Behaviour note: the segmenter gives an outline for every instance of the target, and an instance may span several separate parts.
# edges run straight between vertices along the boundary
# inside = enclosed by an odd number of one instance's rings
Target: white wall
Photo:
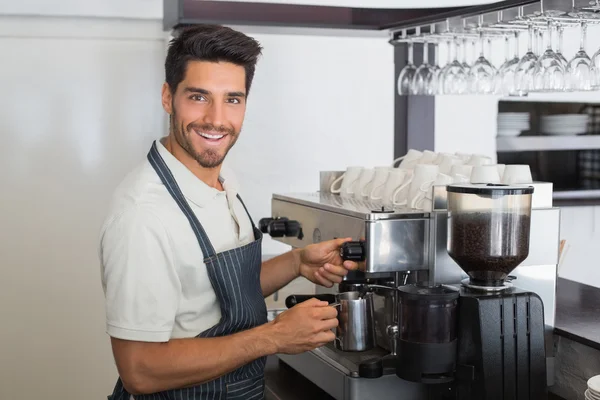
[[[104,325],[104,313],[97,252],[98,234],[112,190],[130,168],[144,158],[152,140],[165,134],[165,118],[160,103],[165,43],[160,21],[83,18],[0,17],[0,51],[3,55],[0,78],[0,129],[3,145],[0,149],[2,204],[0,208],[0,314],[5,322],[0,330],[0,399],[98,399],[110,393],[117,374]],[[385,39],[267,35],[256,35],[266,49],[257,69],[243,134],[227,162],[237,170],[246,201],[255,219],[269,215],[271,193],[317,189],[318,170],[343,168],[358,162],[366,165],[389,164],[393,155],[393,50]],[[265,253],[279,252],[285,247],[266,241]]]
[[[143,157],[150,141],[163,133],[164,118],[159,99],[164,48],[163,34],[156,23],[140,22],[136,24],[136,36],[144,36],[144,40],[128,38],[123,28],[121,38],[85,38],[86,32],[98,32],[100,27],[89,22],[85,30],[65,19],[54,20],[61,29],[41,28],[36,19],[1,19],[0,51],[3,55],[0,78],[0,131],[2,138],[0,157],[2,200],[0,223],[0,314],[3,320],[0,341],[0,399],[101,399],[109,393],[116,377],[108,338],[105,333],[103,302],[97,252],[99,229],[111,190],[122,175]],[[119,30],[119,23],[108,24],[113,35]]]

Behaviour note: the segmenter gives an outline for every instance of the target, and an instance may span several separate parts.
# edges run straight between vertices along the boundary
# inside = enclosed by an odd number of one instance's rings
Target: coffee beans
[[[510,213],[475,213],[452,213],[449,220],[449,243],[448,248],[449,254],[470,277],[473,284],[485,286],[494,286],[502,284],[508,274],[527,258],[529,250],[530,216],[526,215]]]

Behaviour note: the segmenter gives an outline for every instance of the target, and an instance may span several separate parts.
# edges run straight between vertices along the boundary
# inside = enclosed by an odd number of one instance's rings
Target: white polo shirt
[[[165,342],[172,338],[194,337],[219,322],[221,315],[218,301],[209,279],[203,255],[189,222],[165,187],[149,162],[145,160],[123,180],[114,194],[108,215],[101,231],[100,250],[102,282],[106,300],[107,333],[113,337],[128,340],[155,342]],[[221,178],[225,191],[220,191],[206,185],[173,156],[160,142],[156,141],[158,151],[171,171],[193,211],[205,230],[217,253],[232,249],[252,242],[254,238],[252,226],[241,202],[236,198],[237,191],[233,176],[222,168]]]

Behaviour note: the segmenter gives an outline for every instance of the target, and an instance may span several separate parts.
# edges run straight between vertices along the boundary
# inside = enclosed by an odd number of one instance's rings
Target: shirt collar
[[[229,199],[234,199],[238,192],[238,186],[231,172],[226,168],[221,168],[219,179],[226,191],[222,192],[209,186],[197,177],[183,164],[168,151],[161,142],[161,140],[156,140],[156,146],[159,153],[170,170],[186,199],[201,207],[207,206],[219,196],[226,194]]]

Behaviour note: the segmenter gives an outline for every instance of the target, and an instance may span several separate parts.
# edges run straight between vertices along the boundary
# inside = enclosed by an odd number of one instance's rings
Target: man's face
[[[244,67],[225,62],[216,62],[192,61],[187,64],[185,77],[172,96],[167,84],[163,88],[163,107],[171,116],[171,131],[179,145],[204,168],[214,168],[220,166],[225,157],[238,138],[243,122],[246,106],[245,73]]]

